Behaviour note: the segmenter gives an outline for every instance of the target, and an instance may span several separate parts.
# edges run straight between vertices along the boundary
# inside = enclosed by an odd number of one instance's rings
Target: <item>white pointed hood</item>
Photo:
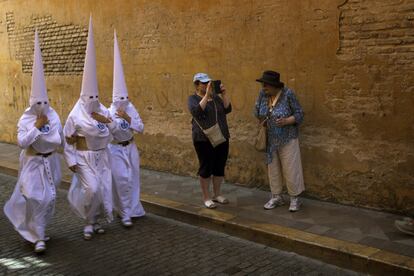
[[[99,109],[98,92],[98,88],[96,68],[96,58],[94,42],[92,20],[92,16],[90,16],[88,34],[86,51],[82,83],[81,91],[80,95],[81,101],[88,113],[95,111],[95,112]]]
[[[42,58],[37,29],[35,32],[34,50],[34,54],[32,74],[31,94],[30,96],[29,103],[31,107],[38,115],[43,112],[45,115],[48,110],[49,102],[45,82]],[[36,104],[40,102],[42,104]]]
[[[122,62],[119,48],[117,38],[116,31],[114,31],[114,57],[113,80],[113,94],[112,99],[114,103],[119,101],[128,103],[127,96],[128,98],[128,93],[124,76],[124,74]]]

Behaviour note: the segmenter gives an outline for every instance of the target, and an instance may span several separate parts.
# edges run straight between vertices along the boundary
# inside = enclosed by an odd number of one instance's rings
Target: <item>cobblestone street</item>
[[[45,255],[37,256],[32,252],[32,246],[20,238],[2,212],[0,218],[0,275],[7,275],[145,275],[284,275],[356,275],[352,272],[291,253],[277,250],[229,236],[149,214],[144,218],[137,219],[133,228],[125,229],[116,221],[106,226],[107,231],[104,235],[96,236],[90,241],[83,241],[82,236],[82,221],[73,215],[66,201],[66,191],[59,189],[55,217],[47,232],[52,239],[47,243],[48,249]],[[0,173],[0,203],[2,207],[10,195],[17,179]]]

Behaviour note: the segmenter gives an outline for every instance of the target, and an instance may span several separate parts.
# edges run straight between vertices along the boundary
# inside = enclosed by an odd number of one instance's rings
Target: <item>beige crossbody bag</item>
[[[259,121],[257,133],[255,137],[254,145],[256,150],[261,152],[265,152],[267,148],[267,121],[269,118],[269,116],[266,116],[266,118],[260,122]],[[276,104],[281,93],[282,92],[279,92],[272,103],[269,113],[271,113]]]
[[[216,118],[216,122],[212,127],[205,129],[203,129],[197,120],[193,117],[193,118],[196,123],[207,137],[213,147],[215,147],[221,144],[226,141],[226,139],[223,135],[219,126],[217,118],[217,109],[215,101],[213,100],[214,105],[215,109]]]

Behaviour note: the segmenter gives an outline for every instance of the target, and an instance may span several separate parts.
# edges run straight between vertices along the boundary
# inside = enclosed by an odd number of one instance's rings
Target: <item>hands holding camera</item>
[[[224,95],[226,92],[226,90],[224,86],[221,82],[220,80],[214,80],[209,82],[208,82],[206,90],[206,95],[211,98],[212,98],[214,94],[221,95],[219,94]]]
[[[227,98],[226,90],[224,86],[221,82],[221,80],[210,80],[212,81],[204,82],[200,82],[196,84],[197,94],[203,98],[200,102],[200,107],[204,110],[207,104],[207,102],[213,99],[215,95],[219,96],[222,100],[225,108],[226,108],[230,105],[230,101],[228,97]]]

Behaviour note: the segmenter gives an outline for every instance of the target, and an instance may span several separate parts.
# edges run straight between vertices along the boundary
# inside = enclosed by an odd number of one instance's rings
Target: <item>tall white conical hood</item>
[[[34,105],[38,102],[42,102],[43,105],[46,100],[48,103],[48,97],[45,82],[41,52],[39,42],[38,33],[36,29],[35,33],[34,50],[34,56],[32,74],[32,78],[31,93],[29,101],[30,106]]]
[[[114,59],[113,80],[113,102],[120,101],[121,101],[121,97],[124,97],[124,101],[128,95],[128,93],[125,80],[124,75],[121,57],[118,44],[117,38],[116,31],[114,31]]]
[[[92,16],[90,16],[88,34],[86,53],[84,66],[82,84],[81,93],[81,98],[87,98],[82,96],[94,96],[98,96],[98,87],[96,69],[96,56],[95,52],[93,32],[92,21]]]

